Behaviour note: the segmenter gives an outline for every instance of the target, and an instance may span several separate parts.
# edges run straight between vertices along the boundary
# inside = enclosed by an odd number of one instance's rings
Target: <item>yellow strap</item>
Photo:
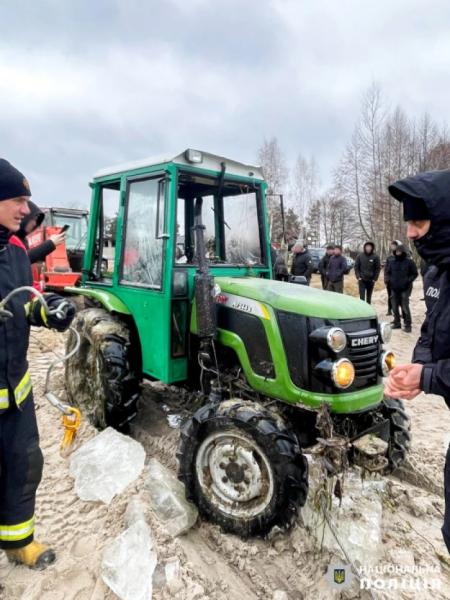
[[[27,371],[17,386],[14,391],[15,400],[17,405],[20,405],[28,396],[32,389],[32,384],[29,371]]]
[[[16,541],[24,539],[30,536],[34,532],[35,520],[34,514],[30,520],[14,525],[0,525],[0,541]]]

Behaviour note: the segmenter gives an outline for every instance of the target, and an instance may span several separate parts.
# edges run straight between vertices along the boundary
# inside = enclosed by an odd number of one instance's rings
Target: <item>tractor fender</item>
[[[93,289],[86,289],[78,287],[65,287],[64,291],[69,294],[80,295],[91,298],[101,303],[106,310],[111,313],[116,313],[124,315],[131,315],[131,313],[127,306],[115,295],[107,290],[101,289],[97,290]]]

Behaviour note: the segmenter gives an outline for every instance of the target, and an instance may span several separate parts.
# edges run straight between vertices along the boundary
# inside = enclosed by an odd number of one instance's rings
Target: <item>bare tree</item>
[[[280,215],[280,201],[279,194],[283,194],[286,189],[288,174],[288,170],[286,166],[284,157],[276,137],[273,137],[269,140],[264,140],[257,153],[258,161],[262,168],[267,185],[267,200],[269,219],[269,227],[271,239],[280,238],[279,231],[273,231],[277,222],[281,222]]]
[[[309,209],[313,202],[317,200],[320,183],[318,168],[314,156],[308,160],[301,154],[299,154],[296,161],[292,174],[292,187],[293,205],[302,222],[305,223]]]

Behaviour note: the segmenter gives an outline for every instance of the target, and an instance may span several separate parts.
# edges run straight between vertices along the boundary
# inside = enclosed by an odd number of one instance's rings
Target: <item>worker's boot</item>
[[[35,541],[32,542],[21,548],[5,550],[8,560],[16,564],[22,564],[34,569],[42,570],[54,562],[56,558],[55,552],[46,546]]]

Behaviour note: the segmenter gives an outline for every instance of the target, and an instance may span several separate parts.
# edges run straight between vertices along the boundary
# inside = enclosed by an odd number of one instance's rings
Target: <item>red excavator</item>
[[[37,263],[32,265],[34,283],[35,287],[42,291],[56,291],[60,292],[67,286],[75,286],[81,278],[81,272],[87,235],[88,211],[80,209],[60,208],[41,208],[46,215],[41,226],[28,236],[28,240],[30,248],[40,245],[52,235],[64,229],[66,233],[66,241],[56,247],[54,251],[46,257],[43,262]]]

